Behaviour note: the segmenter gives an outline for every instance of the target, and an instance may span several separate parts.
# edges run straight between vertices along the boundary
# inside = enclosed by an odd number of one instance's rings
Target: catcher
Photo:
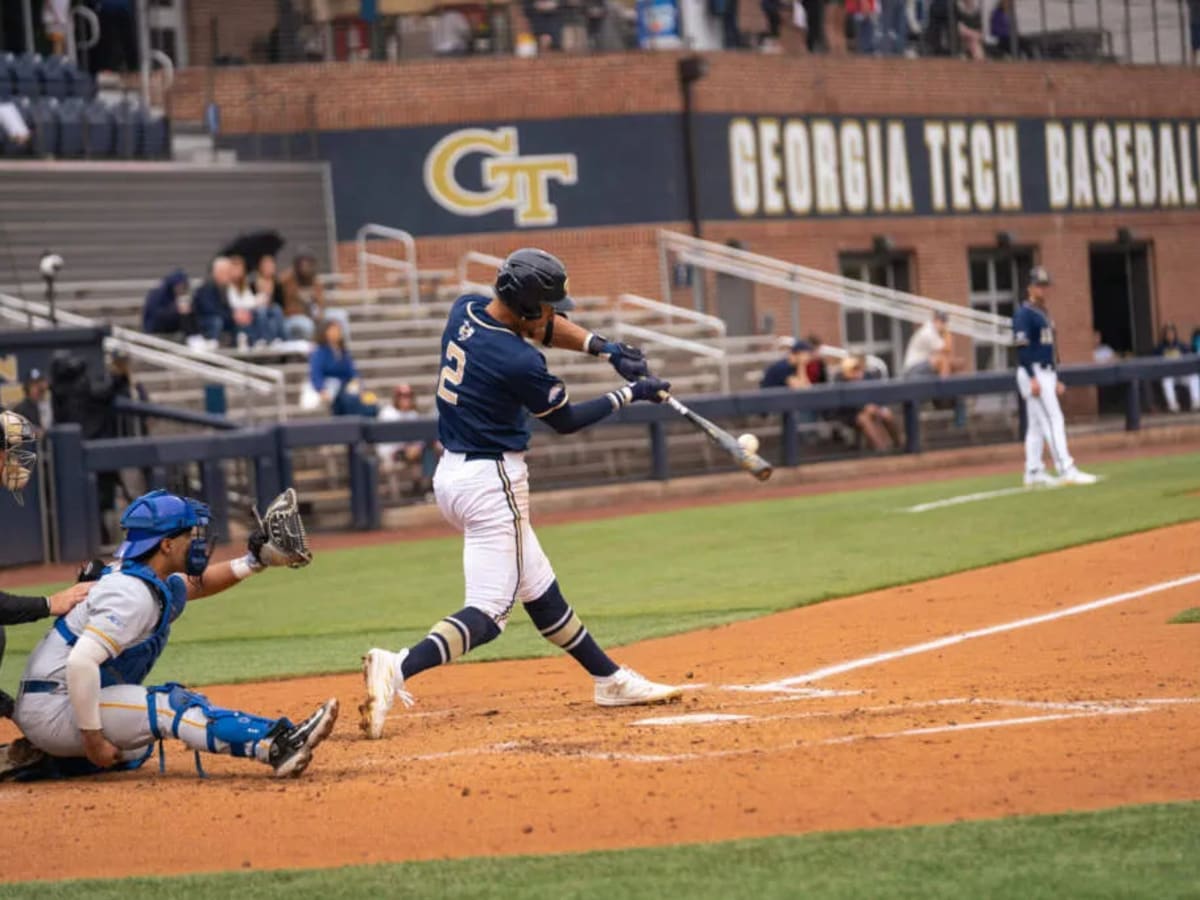
[[[126,538],[116,552],[117,562],[105,568],[85,602],[59,619],[31,654],[21,681],[14,718],[26,737],[0,751],[0,778],[34,779],[138,767],[151,754],[154,743],[172,737],[194,749],[199,772],[201,751],[255,759],[271,767],[276,777],[299,776],[311,762],[314,748],[331,734],[338,712],[338,701],[331,698],[300,724],[219,708],[202,695],[174,683],[148,687],[142,686],[169,640],[172,627],[190,601],[219,593],[271,566],[303,567],[311,561],[293,490],[288,490],[273,502],[250,537],[246,556],[210,566],[209,508],[198,501],[157,490],[136,499],[120,519]]]

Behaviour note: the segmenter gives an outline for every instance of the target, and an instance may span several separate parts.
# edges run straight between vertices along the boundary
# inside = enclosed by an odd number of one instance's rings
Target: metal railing
[[[967,307],[871,284],[854,279],[670,231],[659,230],[658,237],[663,296],[670,302],[672,286],[672,253],[677,261],[697,269],[734,276],[757,284],[779,289],[796,296],[802,295],[824,300],[859,311],[874,313],[923,325],[936,312],[947,316],[949,330],[981,343],[1008,346],[1012,344],[1011,323],[1007,318]],[[703,277],[694,280],[697,288],[702,291]]]
[[[677,307],[637,295],[628,293],[617,296],[614,320],[614,335],[618,341],[630,337],[653,344],[659,344],[717,360],[721,390],[727,393],[730,389],[729,359],[725,348],[688,339],[625,321],[621,314],[623,308],[634,308],[656,313],[671,323],[676,318],[695,323],[712,329],[716,340],[726,338],[726,326],[723,320],[713,316]]]
[[[283,373],[271,368],[250,363],[206,350],[186,346],[118,326],[106,326],[100,322],[72,312],[57,310],[52,312],[48,304],[0,294],[0,317],[31,328],[46,329],[60,326],[89,327],[109,327],[109,336],[104,339],[105,349],[125,352],[133,359],[174,372],[195,376],[204,383],[218,383],[238,390],[242,399],[247,419],[251,421],[263,418],[259,413],[262,407],[255,398],[267,397],[274,411],[265,418],[280,422],[286,421],[286,385]]]
[[[460,289],[464,292],[473,292],[482,294],[486,296],[492,296],[494,292],[495,273],[503,263],[503,259],[493,255],[475,251],[466,251],[459,260],[457,270]],[[469,277],[472,264],[488,266],[491,270],[491,279],[486,282],[476,282]]]
[[[409,231],[371,223],[361,226],[356,235],[356,241],[359,277],[359,288],[365,291],[368,287],[368,272],[371,265],[391,271],[401,273],[407,283],[410,303],[414,305],[420,303],[419,276],[415,241]],[[378,238],[400,242],[404,248],[406,256],[402,259],[371,252],[368,248],[368,238]]]

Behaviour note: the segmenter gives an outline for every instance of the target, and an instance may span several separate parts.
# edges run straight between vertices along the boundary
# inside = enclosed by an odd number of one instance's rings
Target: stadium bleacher
[[[6,53],[0,55],[0,103],[11,102],[32,133],[29,142],[17,143],[0,131],[0,155],[8,158],[131,159],[165,159],[170,157],[170,124],[166,116],[132,99],[122,90],[102,91],[93,77],[66,58]]]

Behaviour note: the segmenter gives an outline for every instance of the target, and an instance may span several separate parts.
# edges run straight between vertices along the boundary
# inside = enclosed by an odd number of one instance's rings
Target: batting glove
[[[621,377],[629,381],[633,381],[650,375],[644,352],[639,348],[632,345],[609,340],[599,335],[591,334],[586,341],[586,349],[588,353],[608,360]]]
[[[664,395],[669,393],[671,385],[668,381],[651,376],[632,383],[628,387],[632,401],[648,401],[660,404],[664,399]]]

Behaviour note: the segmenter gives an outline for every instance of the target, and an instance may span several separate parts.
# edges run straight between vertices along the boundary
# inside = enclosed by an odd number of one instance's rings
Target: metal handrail
[[[359,273],[359,286],[361,290],[368,290],[368,265],[372,264],[387,269],[404,273],[408,285],[410,302],[414,306],[420,303],[419,278],[415,241],[410,233],[401,229],[371,223],[367,223],[360,228],[356,235],[356,243]],[[405,260],[373,253],[367,250],[367,241],[370,236],[398,241],[404,246],[406,256]]]
[[[163,89],[164,93],[170,90],[173,86],[175,79],[175,64],[168,54],[158,49],[151,49],[150,53],[150,57],[152,61],[157,63],[164,73],[164,84]]]
[[[275,397],[276,421],[286,421],[286,385],[283,373],[271,368],[249,363],[209,351],[189,347],[117,326],[103,326],[109,328],[109,336],[104,339],[105,350],[121,350],[138,359],[167,369],[186,373],[262,396]],[[102,327],[102,323],[78,314],[63,310],[55,310],[52,317],[49,305],[0,294],[0,313],[11,320],[35,324],[42,328],[66,325],[89,328]],[[247,411],[253,412],[254,408],[247,397]]]
[[[682,338],[663,332],[623,321],[620,313],[622,306],[630,306],[655,312],[665,316],[669,323],[674,316],[712,328],[716,333],[715,339],[722,340],[727,336],[724,320],[701,313],[672,306],[639,295],[626,293],[618,296],[614,326],[615,335],[618,341],[628,336],[673,347],[718,360],[722,392],[728,392],[730,388],[728,354],[724,348]]]
[[[80,61],[78,52],[80,48],[91,49],[99,43],[101,29],[97,14],[91,9],[85,6],[77,5],[72,8],[70,18],[70,26],[67,30],[67,55],[78,65]],[[90,30],[88,38],[80,42],[77,36],[76,16],[87,22]]]
[[[472,263],[488,266],[497,271],[503,263],[503,258],[477,251],[467,251],[460,258],[457,268],[460,290],[466,292],[470,291],[490,296],[494,294],[494,287],[492,283],[476,282],[468,278],[469,268]]]
[[[660,230],[658,236],[665,296],[670,297],[670,281],[667,254],[674,251],[681,262],[794,293],[801,293],[856,309],[922,324],[935,312],[947,315],[949,330],[980,342],[1006,346],[1012,343],[1010,321],[1004,317],[954,304],[875,285],[670,231]]]

